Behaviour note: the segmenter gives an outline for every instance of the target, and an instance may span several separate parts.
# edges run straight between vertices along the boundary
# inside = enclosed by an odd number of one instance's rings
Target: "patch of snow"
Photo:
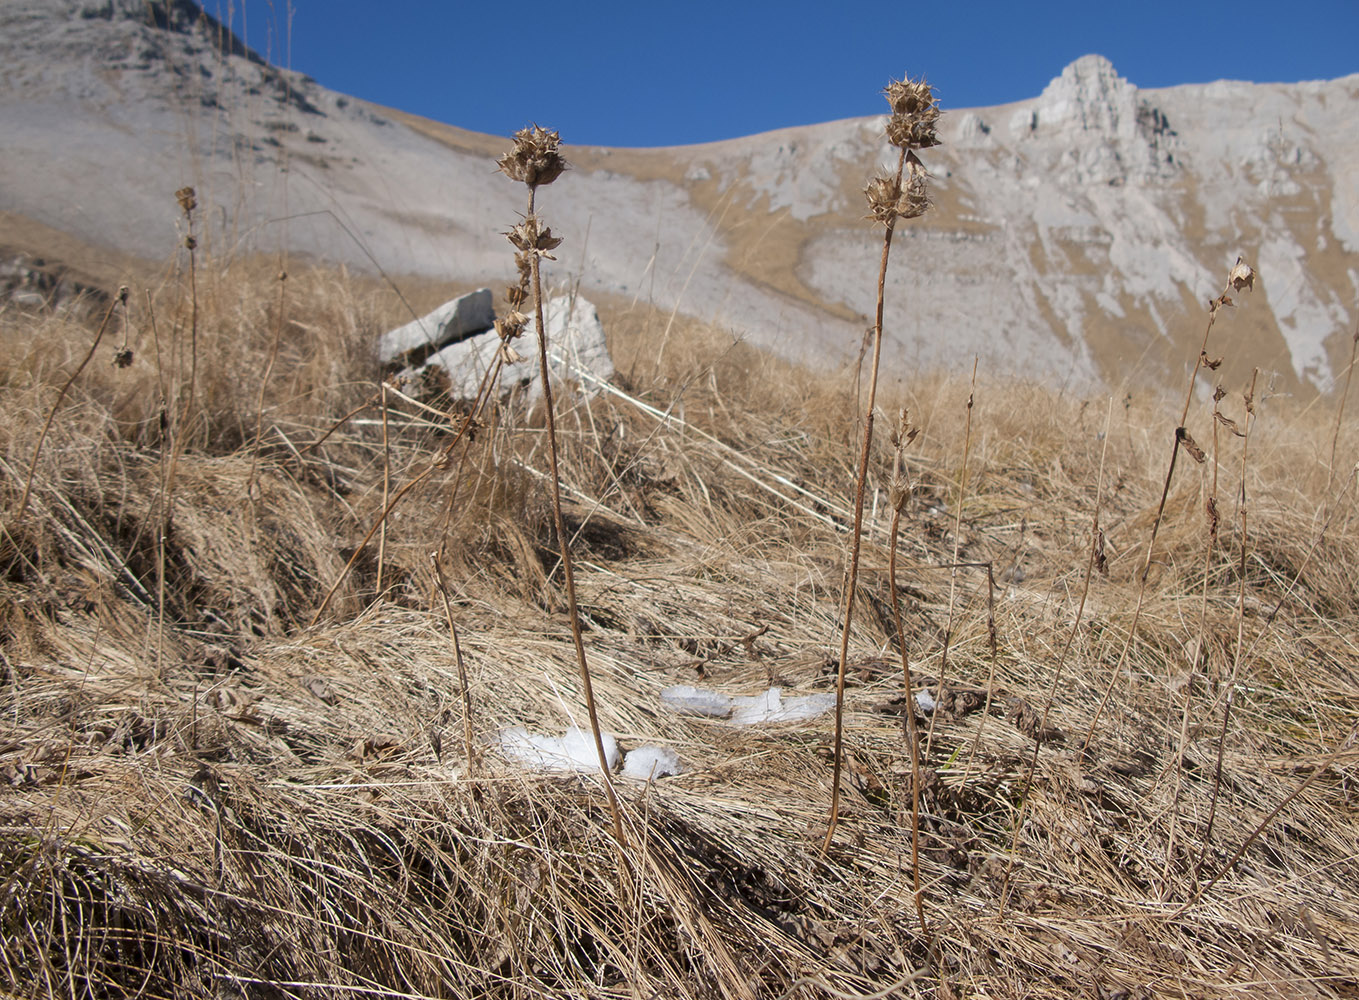
[[[733,725],[744,726],[767,723],[797,721],[814,718],[834,708],[836,698],[832,692],[784,698],[780,687],[775,686],[757,695],[729,697],[713,691],[688,685],[676,685],[661,691],[661,701],[673,710],[688,714],[716,718],[728,718]]]
[[[928,714],[934,712],[937,707],[937,702],[933,695],[927,687],[916,693],[915,699],[917,705],[923,713]]]
[[[726,718],[732,711],[732,698],[717,692],[688,685],[675,685],[662,690],[660,697],[663,704],[677,712],[705,717]]]
[[[598,753],[592,733],[571,726],[562,737],[549,737],[528,732],[525,727],[517,726],[504,730],[500,735],[500,751],[507,759],[535,770],[588,772],[598,770],[599,764]],[[601,736],[609,769],[616,769],[620,756],[616,739],[611,733],[603,732]]]
[[[684,773],[684,768],[677,753],[673,749],[652,745],[644,745],[629,751],[624,758],[622,772],[624,776],[647,780]]]
[[[781,688],[774,686],[762,694],[750,697],[733,697],[733,709],[730,722],[742,726],[776,722],[797,721],[814,718],[834,708],[836,696],[832,693],[820,693],[786,699],[782,698]]]

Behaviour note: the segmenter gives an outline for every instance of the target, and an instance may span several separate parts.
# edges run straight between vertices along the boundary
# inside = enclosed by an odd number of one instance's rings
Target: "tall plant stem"
[[[1155,519],[1152,528],[1145,557],[1139,575],[1139,588],[1133,618],[1119,657],[1084,739],[1082,753],[1088,750],[1097,726],[1134,641],[1144,604],[1150,566],[1153,559],[1155,542],[1163,516],[1180,448],[1186,433],[1185,424],[1192,401],[1197,375],[1205,360],[1208,341],[1216,318],[1217,307],[1211,309],[1201,346],[1196,358],[1194,368],[1189,378],[1186,398],[1179,421],[1174,431],[1172,450]],[[1231,285],[1229,280],[1224,296]]]
[[[1241,539],[1239,553],[1237,598],[1235,611],[1236,623],[1236,636],[1231,674],[1225,687],[1222,725],[1219,737],[1208,817],[1205,826],[1201,851],[1194,870],[1194,882],[1197,886],[1200,872],[1210,846],[1221,783],[1223,758],[1236,685],[1241,665],[1244,634],[1246,569],[1248,555],[1246,478],[1248,466],[1248,448],[1254,413],[1253,399],[1259,372],[1257,367],[1253,372],[1250,388],[1246,394],[1246,414],[1241,452],[1240,491],[1238,497]]]
[[[534,253],[531,257],[531,272],[541,381],[549,447],[550,473],[555,528],[558,539],[573,642],[581,676],[582,688],[606,793],[611,811],[615,837],[620,845],[625,843],[620,808],[609,770],[583,641],[570,552],[570,542],[562,512],[558,453],[553,396],[547,350],[547,332],[544,316],[539,257]],[[532,219],[534,213],[534,186],[530,185],[527,216]],[[840,676],[843,682],[843,662]]]
[[[898,592],[896,572],[899,528],[901,511],[899,506],[894,510],[891,524],[888,572],[894,622],[901,658],[905,699],[904,710],[907,742],[910,750],[912,797],[911,832],[911,865],[914,902],[922,933],[927,933],[919,871],[919,841],[921,777],[919,736],[915,710],[914,687]]]
[[[948,611],[935,699],[937,703],[942,703],[956,607],[956,581],[959,564],[962,511],[966,488],[967,465],[970,455],[971,427],[975,396],[975,385],[978,360],[975,356],[966,408],[964,448],[962,463],[959,473],[958,493],[955,506],[955,517]],[[926,754],[931,750],[938,712],[932,714],[926,740]]]
[[[823,852],[830,848],[838,822],[843,750],[843,706],[849,642],[852,624],[861,548],[865,488],[873,435],[877,384],[879,376],[884,319],[885,283],[892,239],[896,221],[894,216],[887,222],[878,278],[871,375],[855,494],[854,524],[851,544],[850,563],[845,582],[843,618],[837,676],[831,805],[826,835],[822,847]],[[906,160],[906,151],[902,148],[896,168],[896,184],[900,186]]]
[[[113,300],[106,311],[94,338],[86,354],[75,370],[64,383],[45,420],[33,453],[28,474],[15,517],[15,525],[22,521],[26,511],[41,451],[57,412],[71,387],[92,359],[105,332],[117,305],[126,301],[126,289],[122,289],[118,297]]]

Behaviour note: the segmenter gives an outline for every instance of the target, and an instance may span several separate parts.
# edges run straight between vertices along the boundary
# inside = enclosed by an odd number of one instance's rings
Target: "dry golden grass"
[[[1330,462],[1335,403],[1258,399],[1248,464],[1244,611],[1239,621],[1239,438],[1221,436],[1220,531],[1206,561],[1205,466],[1176,472],[1136,633],[1119,672],[1178,403],[1150,394],[1108,402],[981,379],[959,511],[966,380],[922,377],[903,399],[923,433],[905,452],[913,484],[896,567],[916,685],[938,681],[953,558],[995,566],[995,660],[990,649],[984,569],[959,570],[945,697],[922,765],[921,878],[927,934],[911,900],[911,773],[887,571],[889,443],[876,445],[869,471],[859,614],[850,638],[840,831],[822,855],[831,784],[831,720],[743,729],[665,712],[657,696],[669,684],[702,683],[743,695],[777,683],[795,693],[832,690],[858,432],[845,375],[793,370],[716,331],[677,322],[661,359],[650,349],[669,319],[618,303],[608,316],[623,393],[563,406],[558,418],[564,501],[600,721],[626,747],[656,741],[679,751],[689,771],[648,785],[616,778],[626,837],[617,843],[599,778],[534,775],[499,758],[496,734],[512,724],[555,733],[584,716],[556,555],[541,418],[497,409],[408,495],[358,560],[317,627],[306,626],[382,508],[384,470],[399,489],[445,451],[458,420],[391,398],[385,452],[371,341],[399,312],[338,274],[298,272],[280,289],[269,268],[199,269],[199,382],[187,407],[187,286],[175,278],[147,299],[134,288],[127,314],[131,367],[108,363],[124,337],[121,313],[55,416],[24,511],[17,509],[43,422],[94,333],[87,323],[0,313],[0,470],[0,989],[21,997],[866,997],[1359,996],[1359,744],[1359,551],[1353,470],[1359,439],[1348,416]],[[466,754],[458,667],[428,554],[441,550],[469,688],[474,753]],[[1099,489],[1107,560],[1076,623]],[[1195,403],[1188,426],[1206,447],[1211,405]],[[276,332],[279,354],[258,401]],[[1239,386],[1222,409],[1240,420]]]

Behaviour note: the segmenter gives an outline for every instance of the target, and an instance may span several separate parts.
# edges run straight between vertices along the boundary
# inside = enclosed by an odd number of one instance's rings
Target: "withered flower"
[[[182,210],[186,217],[197,207],[196,194],[194,188],[190,186],[186,186],[176,191],[175,195]]]
[[[558,132],[544,129],[535,124],[515,133],[513,149],[497,161],[498,168],[512,179],[526,183],[531,187],[552,183],[568,166],[559,153],[560,137]]]
[[[1256,275],[1253,269],[1245,263],[1243,258],[1238,256],[1237,260],[1228,275],[1228,281],[1234,290],[1239,291],[1243,288],[1253,291],[1253,285]]]

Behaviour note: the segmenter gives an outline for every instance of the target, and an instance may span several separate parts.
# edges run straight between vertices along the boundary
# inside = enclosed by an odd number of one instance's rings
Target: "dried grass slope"
[[[1353,348],[1332,399],[1305,403],[1222,373],[1256,364],[1233,334],[1260,299],[1239,268],[1193,331],[1185,407],[1151,386],[1083,396],[1020,379],[920,376],[880,391],[883,412],[909,411],[884,442],[862,435],[868,410],[854,371],[799,368],[707,326],[615,299],[608,318],[620,383],[583,404],[564,391],[552,421],[495,401],[418,400],[379,380],[372,343],[404,307],[387,286],[332,269],[259,265],[205,252],[196,237],[204,213],[194,193],[164,191],[182,233],[164,276],[81,312],[0,311],[0,551],[0,989],[15,997],[725,997],[1359,996],[1359,744],[1359,552],[1355,500],[1359,436],[1347,405]],[[645,784],[538,775],[498,758],[495,737],[508,725],[555,731],[586,721],[588,676],[602,730],[678,750],[687,773]],[[732,693],[844,691],[840,740],[828,719],[744,730],[663,710],[659,691],[696,680]],[[849,532],[862,519],[856,605],[839,659]],[[555,184],[532,209],[557,220],[569,192]],[[533,261],[526,258],[508,304],[530,303]],[[520,255],[557,238],[524,221]],[[826,838],[837,764],[842,766],[835,836]]]

